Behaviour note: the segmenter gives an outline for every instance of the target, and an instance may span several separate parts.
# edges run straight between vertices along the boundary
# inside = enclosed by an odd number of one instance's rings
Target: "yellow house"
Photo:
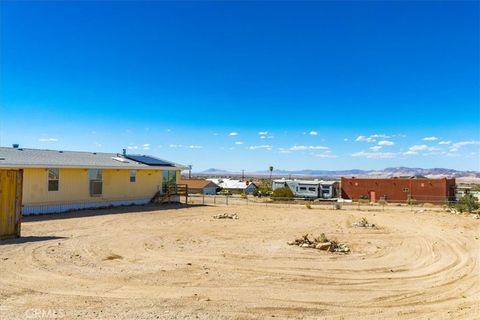
[[[158,193],[165,193],[178,183],[180,179],[180,171],[186,169],[184,166],[150,156],[142,155],[129,155],[124,152],[122,154],[112,153],[82,152],[71,151],[28,149],[16,147],[12,148],[0,148],[0,169],[23,169],[23,215],[62,212],[70,210],[147,203]],[[169,200],[178,201],[179,197],[174,197]]]

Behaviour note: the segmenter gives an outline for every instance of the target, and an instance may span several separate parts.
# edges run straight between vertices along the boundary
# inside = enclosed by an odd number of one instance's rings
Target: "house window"
[[[316,188],[314,187],[309,187],[308,190],[314,192],[316,191]]]
[[[89,169],[89,179],[90,195],[93,196],[101,196],[102,194],[103,181],[102,176],[102,170],[100,169]]]
[[[49,168],[48,171],[48,191],[59,191],[59,169],[57,168]]]
[[[176,183],[176,171],[171,171],[165,170],[167,171],[163,171],[162,176],[162,188],[164,192],[167,191],[167,187],[171,185],[175,185]]]
[[[409,188],[403,188],[403,190],[402,191],[406,193],[407,192],[409,192]]]
[[[308,189],[305,187],[300,187],[300,191],[305,191]]]
[[[129,175],[130,182],[136,182],[137,172],[136,170],[130,170]]]

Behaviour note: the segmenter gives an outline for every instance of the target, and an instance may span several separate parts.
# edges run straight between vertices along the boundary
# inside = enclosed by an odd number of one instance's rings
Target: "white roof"
[[[221,179],[213,178],[208,178],[210,179],[205,179],[211,181],[216,184],[220,187],[226,189],[246,189],[248,185],[245,181],[236,180],[230,179],[224,178],[226,179],[220,178]]]
[[[321,184],[322,185],[332,185],[336,183],[337,183],[337,181],[333,181],[315,180],[310,180],[284,179],[275,179],[277,180],[272,180],[276,183],[290,183],[295,182],[299,184],[304,184],[317,185]]]

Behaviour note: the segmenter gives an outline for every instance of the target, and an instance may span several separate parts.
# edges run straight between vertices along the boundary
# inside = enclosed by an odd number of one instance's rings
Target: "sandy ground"
[[[392,208],[381,211],[329,210],[251,206],[197,206],[188,208],[158,210],[154,207],[139,207],[81,212],[32,218],[23,223],[23,238],[0,243],[0,319],[263,319],[267,318],[322,319],[480,319],[480,240],[479,236],[480,220],[433,211],[415,214],[406,209]],[[308,232],[317,236],[323,231],[327,236],[348,244],[353,253],[347,255],[290,246],[285,243]],[[380,226],[378,230],[351,228],[351,224],[363,217]],[[238,213],[240,220],[214,220],[212,215],[225,212]]]

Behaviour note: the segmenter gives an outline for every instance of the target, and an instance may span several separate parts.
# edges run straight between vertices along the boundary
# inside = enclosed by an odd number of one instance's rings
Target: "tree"
[[[272,198],[275,199],[281,200],[284,199],[293,199],[294,197],[294,195],[290,188],[286,187],[282,187],[282,188],[275,189],[272,194]]]
[[[269,166],[270,176],[270,180],[272,180],[272,175],[274,167],[273,166]]]
[[[455,209],[457,209],[460,213],[467,212],[472,212],[480,208],[480,205],[478,199],[470,193],[465,193],[465,195],[461,197],[455,205]]]

